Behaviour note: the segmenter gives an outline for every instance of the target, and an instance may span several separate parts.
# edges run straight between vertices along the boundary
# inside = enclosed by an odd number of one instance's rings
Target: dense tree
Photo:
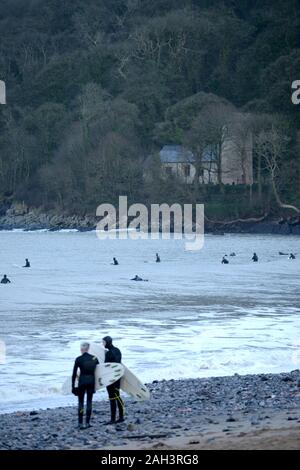
[[[41,0],[3,0],[0,5],[0,78],[7,82],[7,105],[0,108],[0,199],[8,195],[15,200],[21,199],[30,204],[73,211],[94,211],[96,205],[106,200],[114,201],[120,193],[128,194],[132,200],[145,200],[203,198],[203,188],[187,188],[172,180],[161,179],[156,172],[160,162],[151,170],[153,178],[146,176],[143,163],[150,154],[156,155],[161,145],[169,143],[183,143],[197,154],[200,172],[202,149],[209,145],[214,146],[217,154],[231,110],[238,111],[240,116],[256,116],[251,123],[255,135],[264,116],[281,115],[280,119],[287,123],[281,136],[286,145],[280,157],[280,169],[275,178],[279,196],[299,208],[300,203],[299,176],[300,171],[298,134],[300,127],[300,109],[291,102],[291,82],[300,78],[300,63],[299,2],[295,0],[229,0],[155,0]],[[265,158],[257,145],[255,156],[255,178],[260,210],[265,200],[277,211],[279,200],[262,197],[269,174],[265,167]],[[218,188],[211,188],[210,196],[215,203],[219,197]],[[228,197],[236,190],[228,188],[220,197]],[[244,150],[240,147],[241,161]],[[272,134],[260,134],[266,138]]]

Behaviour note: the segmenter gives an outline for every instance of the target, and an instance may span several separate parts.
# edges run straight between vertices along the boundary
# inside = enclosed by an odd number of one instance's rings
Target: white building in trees
[[[223,184],[230,185],[253,185],[253,152],[252,135],[250,134],[243,140],[237,137],[237,139],[225,139],[222,145],[221,158],[219,159],[213,149],[207,148],[203,153],[201,158],[196,158],[193,152],[180,145],[166,145],[160,150],[159,154],[163,172],[168,175],[173,175],[188,184],[193,184],[198,171],[200,184],[217,184],[220,178]]]

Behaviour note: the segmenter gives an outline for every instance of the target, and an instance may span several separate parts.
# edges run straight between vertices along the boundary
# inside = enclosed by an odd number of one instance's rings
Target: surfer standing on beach
[[[90,422],[92,411],[92,400],[95,389],[95,371],[96,367],[99,363],[98,359],[94,356],[88,353],[90,345],[86,342],[81,344],[81,356],[76,358],[73,370],[72,379],[72,393],[76,396],[78,396],[78,425],[79,429],[84,429],[83,423],[84,407],[84,400],[85,394],[87,395],[86,414],[86,428],[91,427]],[[75,387],[75,382],[79,368],[80,372],[78,387]]]
[[[111,424],[120,423],[124,421],[124,405],[123,401],[120,396],[120,379],[108,386],[107,385],[107,390],[110,402],[111,420],[107,424]],[[113,339],[109,336],[103,337],[103,345],[107,350],[105,357],[105,363],[121,363],[122,357],[121,351],[113,345]],[[117,406],[119,413],[119,418],[116,422],[116,416]]]

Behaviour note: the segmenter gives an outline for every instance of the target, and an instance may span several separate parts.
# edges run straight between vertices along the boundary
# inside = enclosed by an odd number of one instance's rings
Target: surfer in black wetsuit
[[[108,386],[107,385],[107,390],[110,402],[111,420],[106,424],[120,423],[124,421],[124,405],[123,401],[120,396],[120,379]],[[121,363],[122,357],[121,351],[113,345],[113,339],[109,336],[103,337],[103,344],[107,351],[105,357],[105,362],[114,363]],[[117,406],[119,413],[119,418],[116,422],[116,416]]]
[[[84,400],[85,394],[87,395],[86,414],[86,427],[90,427],[90,420],[92,412],[92,400],[95,389],[95,370],[98,363],[99,365],[98,359],[94,356],[88,353],[89,347],[89,343],[81,343],[81,356],[76,358],[73,370],[72,379],[72,393],[78,397],[78,426],[80,429],[84,429],[83,423],[84,407]],[[75,382],[78,369],[80,370],[78,388],[75,388]]]
[[[253,262],[258,262],[258,257],[256,253],[254,253],[252,258]]]
[[[148,279],[144,279],[137,275],[135,275],[135,277],[130,280],[135,281],[141,281],[148,282]]]
[[[8,279],[6,274],[5,273],[1,281],[2,284],[7,284],[12,282]]]
[[[294,259],[292,260],[296,259],[296,256],[292,253],[290,253],[289,258],[290,259]]]
[[[26,257],[25,264],[23,267],[26,268],[30,268],[31,266],[29,261]]]
[[[229,260],[225,257],[228,255],[224,255],[221,263],[224,264],[229,264]]]
[[[156,253],[156,262],[159,263],[161,262],[160,255],[159,257],[158,253]]]
[[[113,265],[119,265],[119,262],[118,261],[114,256],[113,261]]]

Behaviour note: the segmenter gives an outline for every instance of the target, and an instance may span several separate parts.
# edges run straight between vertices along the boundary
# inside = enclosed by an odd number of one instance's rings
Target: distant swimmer
[[[6,274],[4,274],[4,276],[1,281],[2,284],[7,284],[12,282],[8,279]]]
[[[226,258],[227,256],[226,254],[225,257],[224,255],[221,263],[224,264],[229,264],[229,260]]]
[[[141,281],[148,282],[148,280],[146,280],[137,275],[135,275],[135,277],[130,280],[135,281]]]
[[[113,261],[113,265],[119,265],[119,262],[118,261],[114,256]]]
[[[235,257],[237,255],[235,254],[237,253],[234,252],[230,253],[231,258],[232,257]]]
[[[26,257],[25,261],[25,265],[22,267],[26,268],[30,268],[31,266],[29,261]]]
[[[160,255],[159,257],[158,253],[156,253],[156,262],[159,263],[161,262]]]
[[[256,253],[254,253],[252,258],[253,262],[258,262],[258,257]]]
[[[292,253],[290,253],[289,258],[290,259],[294,259],[292,260],[296,259],[296,256]]]

